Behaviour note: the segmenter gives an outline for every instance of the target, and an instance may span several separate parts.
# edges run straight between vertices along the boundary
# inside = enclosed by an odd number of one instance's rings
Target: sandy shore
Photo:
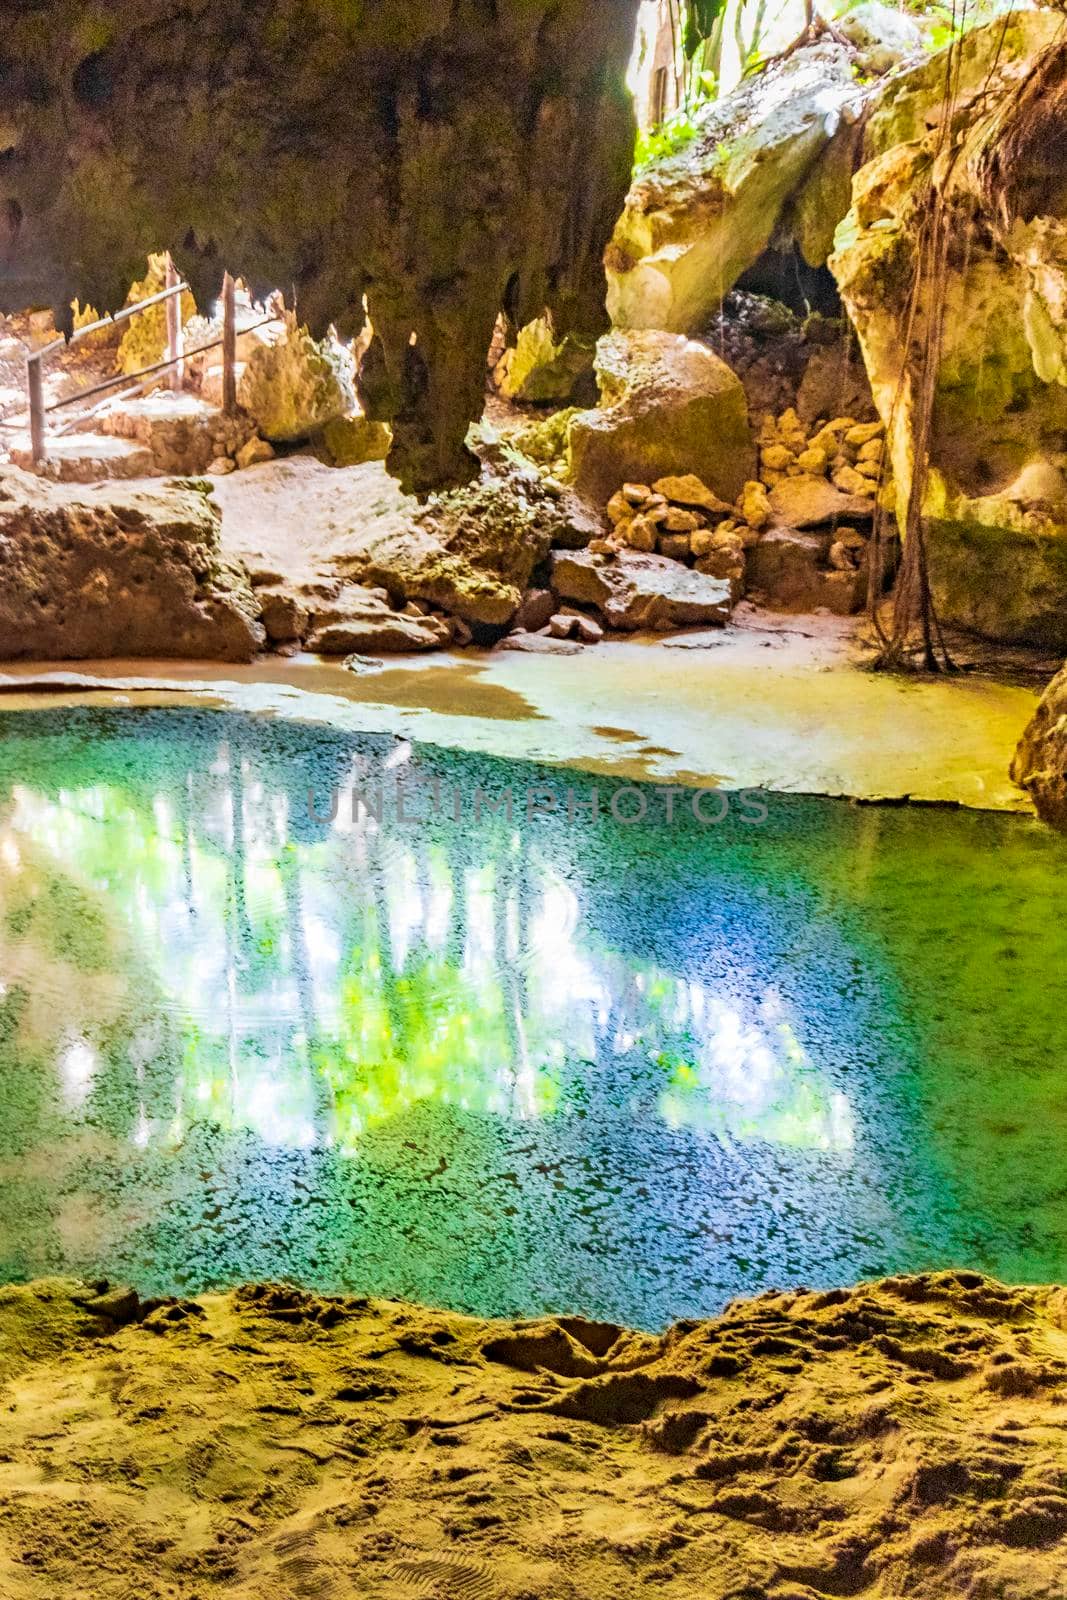
[[[1013,752],[1037,702],[1040,685],[1005,682],[978,672],[947,679],[903,679],[865,671],[854,619],[781,617],[741,607],[731,628],[607,643],[573,657],[472,650],[384,660],[356,673],[316,656],[265,657],[248,667],[130,660],[72,664],[10,663],[0,675],[0,706],[8,710],[69,703],[210,703],[323,722],[340,729],[388,732],[428,744],[574,767],[615,778],[892,800],[907,799],[1029,813],[1030,801],[1007,776]]]
[[[0,1291],[0,1594],[7,1600],[169,1600],[447,1597],[451,1600],[615,1600],[645,1594],[672,1600],[816,1600],[826,1596],[1062,1600],[1067,1580],[1067,1290],[1007,1289],[970,1273],[891,1280],[846,1291],[765,1296],[657,1337],[569,1319],[510,1325],[378,1302],[318,1299],[292,1289],[259,1289],[146,1308],[132,1296],[52,1281]]]

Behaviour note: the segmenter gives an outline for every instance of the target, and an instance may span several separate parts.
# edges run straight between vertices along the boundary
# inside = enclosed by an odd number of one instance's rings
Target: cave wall
[[[1067,651],[1067,167],[1067,53],[1061,16],[1051,10],[1020,13],[1007,31],[999,19],[965,37],[956,78],[955,140],[941,144],[945,78],[930,75],[923,117],[913,117],[923,86],[885,108],[869,137],[885,147],[856,174],[851,210],[838,229],[830,264],[859,341],[880,413],[887,426],[899,521],[904,524],[915,474],[915,429],[931,350],[934,393],[922,503],[933,595],[941,620],[996,640]],[[920,254],[935,189],[944,208],[946,248],[935,270],[944,287],[944,316],[938,320],[932,273]],[[918,273],[925,272],[915,306],[912,297]]]
[[[0,312],[50,304],[62,326],[72,296],[110,311],[120,306],[148,251],[169,248],[202,304],[217,294],[224,268],[262,289],[281,287],[312,331],[361,326],[365,294],[376,334],[363,374],[368,414],[394,424],[394,467],[407,486],[421,490],[472,475],[463,435],[482,408],[485,354],[501,306],[522,323],[549,305],[560,330],[596,334],[605,326],[602,253],[625,197],[633,148],[633,111],[623,82],[636,24],[637,0],[356,0],[185,0],[5,0],[0,53]]]

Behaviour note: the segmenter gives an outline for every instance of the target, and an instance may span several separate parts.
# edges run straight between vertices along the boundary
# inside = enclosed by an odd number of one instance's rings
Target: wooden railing
[[[146,388],[144,380],[168,370],[172,373],[170,387],[175,394],[183,391],[185,361],[221,346],[223,353],[223,412],[232,416],[236,410],[236,303],[234,279],[226,272],[222,290],[222,336],[189,351],[185,351],[179,298],[190,286],[179,279],[168,254],[166,287],[152,296],[75,330],[69,341],[75,343],[96,332],[117,325],[162,302],[167,306],[167,353],[163,359],[132,373],[120,373],[48,405],[44,404],[43,365],[48,356],[68,343],[61,335],[25,358],[32,461],[36,467],[47,463],[47,415],[81,403],[120,386],[133,383],[132,394]],[[248,333],[280,319],[273,313],[243,330]]]

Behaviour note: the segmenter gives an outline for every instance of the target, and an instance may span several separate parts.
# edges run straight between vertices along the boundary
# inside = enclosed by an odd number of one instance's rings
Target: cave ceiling
[[[202,306],[217,297],[224,269],[244,278],[255,293],[279,287],[314,333],[361,326],[365,296],[376,335],[363,370],[364,404],[371,415],[394,424],[393,469],[407,486],[421,491],[471,475],[464,434],[482,410],[486,351],[501,308],[519,323],[549,306],[561,329],[596,334],[604,324],[602,252],[623,202],[633,149],[633,113],[623,80],[634,34],[637,0],[350,0],[96,0],[95,4],[4,0],[0,45],[0,312],[50,305],[61,327],[74,297],[105,312],[119,308],[150,251],[170,249]]]

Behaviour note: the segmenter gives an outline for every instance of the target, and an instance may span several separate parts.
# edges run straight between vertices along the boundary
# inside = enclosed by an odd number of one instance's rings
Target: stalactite
[[[523,320],[550,306],[561,331],[599,332],[604,320],[601,255],[624,198],[633,146],[633,116],[624,80],[638,0],[502,0],[491,6],[460,0],[432,8],[417,0],[250,0],[237,11],[218,0],[179,10],[161,0],[13,0],[6,10],[0,62],[0,311],[50,303],[69,324],[71,298],[115,310],[149,251],[170,248],[202,304],[215,297],[227,268],[261,289],[281,288],[313,331],[359,326],[365,294],[378,338],[364,396],[372,416],[395,423],[394,469],[407,485],[418,490],[471,475],[463,436],[482,405],[485,355],[497,313],[505,301]]]

